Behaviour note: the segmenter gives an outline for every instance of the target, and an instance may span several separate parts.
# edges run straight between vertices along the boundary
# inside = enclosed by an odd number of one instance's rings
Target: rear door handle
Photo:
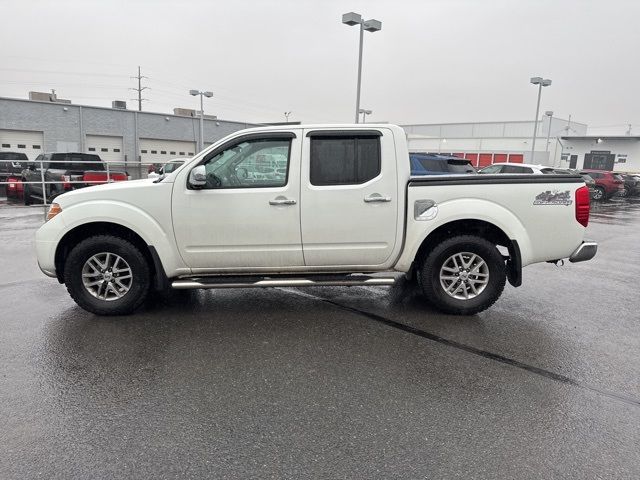
[[[383,196],[377,193],[374,193],[364,198],[364,202],[368,203],[381,202],[391,202],[391,199],[392,200],[390,196]]]
[[[283,205],[295,205],[297,201],[293,199],[289,199],[283,196],[279,196],[269,201],[269,204],[274,206]]]

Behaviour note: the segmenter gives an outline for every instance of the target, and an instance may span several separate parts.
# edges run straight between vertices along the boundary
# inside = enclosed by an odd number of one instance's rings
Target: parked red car
[[[624,189],[624,181],[621,176],[611,171],[595,170],[581,170],[579,174],[587,174],[593,178],[596,182],[595,189],[593,193],[593,199],[598,200],[605,200],[611,198],[612,196],[620,194]]]

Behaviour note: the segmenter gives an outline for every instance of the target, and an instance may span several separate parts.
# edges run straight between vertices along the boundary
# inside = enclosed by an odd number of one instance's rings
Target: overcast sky
[[[191,88],[214,91],[214,98],[206,99],[205,112],[227,119],[252,122],[284,121],[283,111],[293,111],[290,119],[306,122],[351,122],[354,116],[357,66],[358,29],[341,24],[341,15],[351,10],[382,21],[382,32],[365,33],[362,106],[373,111],[369,121],[387,121],[400,124],[533,119],[537,89],[528,83],[531,76],[551,77],[553,85],[543,90],[541,111],[553,110],[557,116],[583,122],[604,133],[625,132],[629,122],[640,135],[640,65],[638,61],[640,42],[640,2],[620,0],[405,0],[263,0],[181,0],[101,0],[0,0],[0,96],[26,98],[29,90],[47,91],[54,87],[60,96],[79,104],[110,106],[113,99],[134,99],[136,82],[131,79],[140,64],[145,78],[144,110],[170,113],[174,107],[198,108],[197,100],[187,94]],[[137,108],[136,102],[128,101],[129,108]]]

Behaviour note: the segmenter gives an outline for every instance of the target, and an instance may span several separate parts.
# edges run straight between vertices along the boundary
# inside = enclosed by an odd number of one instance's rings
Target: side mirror
[[[204,165],[198,165],[192,169],[189,175],[189,185],[196,189],[200,189],[206,186],[207,180],[206,171]]]

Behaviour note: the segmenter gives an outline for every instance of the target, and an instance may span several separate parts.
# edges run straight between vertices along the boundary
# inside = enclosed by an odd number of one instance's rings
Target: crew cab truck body
[[[23,195],[25,205],[29,205],[35,201],[43,203],[45,198],[47,204],[62,193],[80,188],[106,183],[128,180],[125,172],[112,171],[108,172],[100,157],[94,154],[78,153],[46,153],[40,155],[33,161],[27,162],[27,167],[22,171]]]
[[[438,309],[455,314],[472,314],[486,309],[498,299],[507,279],[517,287],[521,281],[521,268],[536,262],[591,259],[598,245],[582,241],[589,214],[589,193],[579,175],[459,175],[411,178],[405,132],[395,125],[322,125],[256,128],[237,132],[215,143],[166,177],[93,187],[62,194],[51,207],[47,221],[35,234],[40,270],[64,283],[77,304],[96,314],[127,314],[141,305],[150,289],[233,288],[322,285],[391,285],[401,272],[417,278],[425,295]]]

